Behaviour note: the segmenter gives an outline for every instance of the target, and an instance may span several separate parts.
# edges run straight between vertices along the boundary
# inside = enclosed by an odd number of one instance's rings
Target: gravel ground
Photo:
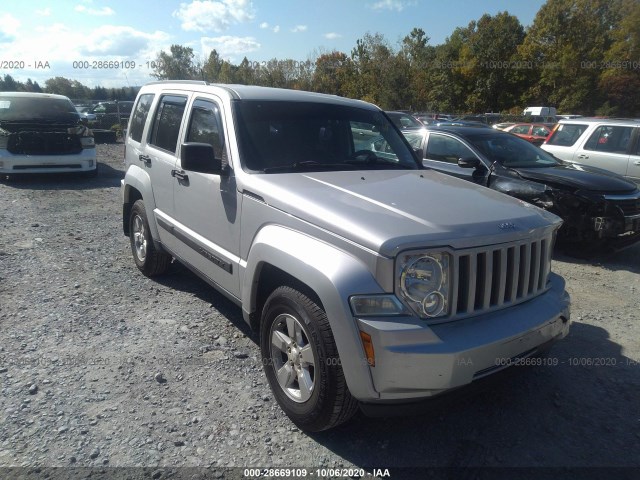
[[[90,180],[69,175],[39,176],[0,182],[0,327],[3,333],[0,348],[0,466],[29,467],[270,467],[389,468],[394,478],[406,477],[397,467],[455,467],[471,473],[465,478],[482,478],[480,467],[510,467],[583,468],[585,473],[618,467],[617,476],[640,475],[640,245],[606,258],[585,261],[557,255],[552,267],[566,278],[572,299],[572,332],[550,352],[547,366],[514,368],[485,390],[463,391],[416,416],[371,419],[358,414],[351,422],[332,431],[310,435],[300,432],[277,407],[263,375],[257,341],[245,326],[240,310],[180,265],[173,264],[168,275],[153,281],[138,273],[131,257],[128,239],[122,235],[119,183],[123,173],[123,144],[98,145],[99,177]]]

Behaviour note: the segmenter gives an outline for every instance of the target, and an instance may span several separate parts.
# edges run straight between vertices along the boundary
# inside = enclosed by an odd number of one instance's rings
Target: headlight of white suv
[[[425,318],[434,318],[446,316],[449,312],[449,300],[451,285],[451,257],[449,253],[443,252],[421,252],[419,253],[406,253],[399,256],[397,266],[396,294],[419,316]]]

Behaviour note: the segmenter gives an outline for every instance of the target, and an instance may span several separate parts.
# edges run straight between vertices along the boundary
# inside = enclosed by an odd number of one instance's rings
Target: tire
[[[302,429],[311,432],[329,429],[349,420],[358,409],[358,402],[351,395],[347,386],[335,343],[326,314],[318,304],[300,291],[288,286],[282,286],[273,291],[267,300],[263,310],[260,331],[261,354],[266,376],[277,402],[290,419]]]
[[[160,275],[166,271],[171,261],[172,257],[166,253],[156,250],[150,231],[143,200],[137,200],[132,206],[129,219],[129,235],[132,252],[134,260],[139,270],[146,275],[150,277]]]

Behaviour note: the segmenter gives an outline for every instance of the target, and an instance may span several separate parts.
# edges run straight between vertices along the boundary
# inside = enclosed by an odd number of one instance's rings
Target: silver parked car
[[[141,88],[132,114],[126,139],[126,174],[122,182],[123,224],[137,268],[148,277],[165,273],[173,256],[242,308],[245,321],[259,333],[263,368],[278,404],[295,423],[310,432],[330,428],[348,420],[358,409],[414,402],[466,385],[541,352],[569,332],[570,306],[563,279],[551,271],[551,252],[561,220],[555,215],[489,189],[424,168],[400,132],[379,108],[364,102],[308,92],[235,85],[214,85],[203,82],[155,82]],[[374,133],[385,139],[384,153],[362,146]]]
[[[569,120],[561,120],[550,136],[540,147],[562,160],[597,167],[614,172],[640,184],[640,121],[593,118],[578,118]]]

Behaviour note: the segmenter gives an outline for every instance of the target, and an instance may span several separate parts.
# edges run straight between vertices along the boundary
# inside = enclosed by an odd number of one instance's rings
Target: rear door
[[[170,232],[174,222],[175,214],[173,196],[174,178],[171,171],[175,169],[178,141],[182,127],[184,114],[188,98],[186,94],[162,93],[156,105],[154,116],[145,151],[138,157],[151,177],[152,181],[155,206],[154,214],[158,225],[161,242],[174,253],[178,245],[175,237]]]

